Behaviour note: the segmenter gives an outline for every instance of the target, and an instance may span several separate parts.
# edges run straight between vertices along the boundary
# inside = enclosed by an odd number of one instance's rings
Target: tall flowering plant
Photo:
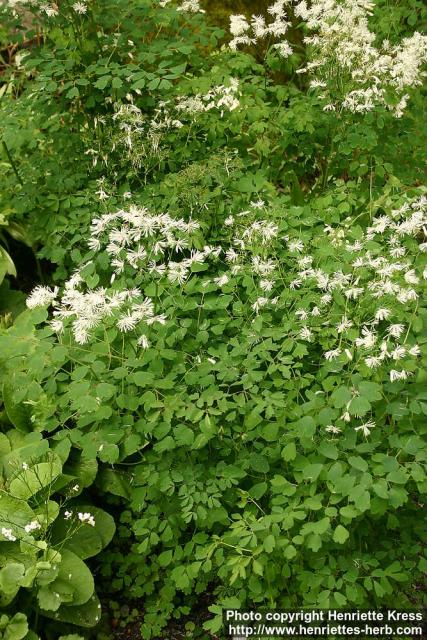
[[[187,297],[198,311],[200,324],[207,294],[216,292],[231,311],[238,304],[249,327],[264,311],[277,328],[284,321],[286,337],[300,344],[303,368],[311,369],[315,362],[330,371],[340,370],[342,386],[326,396],[326,402],[343,409],[332,424],[324,425],[327,432],[338,435],[349,422],[366,437],[375,424],[371,418],[361,425],[354,422],[370,414],[371,402],[382,397],[378,382],[383,383],[385,373],[390,384],[410,380],[416,372],[421,349],[412,331],[427,276],[425,229],[427,224],[426,197],[422,196],[386,213],[379,210],[365,229],[352,225],[351,220],[316,228],[316,235],[294,232],[284,214],[261,201],[251,203],[249,209],[229,216],[224,220],[228,243],[214,246],[202,245],[198,221],[175,219],[167,214],[152,214],[145,208],[132,207],[93,219],[87,262],[66,282],[63,292],[38,286],[26,301],[29,308],[53,304],[53,318],[49,323],[61,341],[64,333],[81,346],[101,338],[106,330],[115,329],[110,335],[129,340],[135,349],[148,349],[152,340],[158,341],[157,327],[180,322],[173,307],[174,295]],[[377,380],[367,386],[365,398],[363,379]],[[191,356],[200,358],[201,352]]]
[[[279,55],[286,58],[293,54],[292,44],[284,38],[293,20],[302,20],[304,29],[308,32],[303,41],[307,47],[307,63],[296,72],[310,75],[310,88],[317,91],[324,102],[324,111],[348,111],[354,113],[365,113],[373,110],[379,105],[383,105],[397,117],[401,117],[407,104],[410,88],[421,85],[423,75],[422,68],[427,58],[427,38],[418,32],[394,46],[387,39],[378,45],[375,33],[370,30],[369,21],[374,5],[371,0],[343,1],[331,0],[295,1],[279,0],[268,8],[268,18],[254,15],[249,20],[243,15],[232,15],[230,21],[231,40],[230,45],[233,50],[242,45],[251,45],[262,39],[280,40],[272,45]]]
[[[66,91],[70,116],[85,142],[95,173],[104,168],[88,200],[71,195],[55,209],[56,239],[73,227],[72,259],[77,268],[67,271],[65,258],[53,286],[38,285],[27,298],[27,308],[0,338],[5,423],[26,436],[0,439],[1,451],[41,442],[40,458],[20,461],[16,477],[5,474],[6,499],[25,496],[28,508],[18,523],[5,519],[0,523],[1,543],[14,554],[31,538],[37,548],[35,563],[52,560],[42,553],[54,547],[66,569],[42,565],[32,580],[7,557],[5,575],[18,576],[20,594],[26,589],[44,616],[68,623],[81,605],[82,621],[96,621],[91,578],[83,568],[82,592],[64,580],[70,557],[98,552],[112,533],[111,521],[79,495],[86,487],[114,509],[120,522],[114,546],[103,553],[98,568],[112,590],[144,602],[143,638],[154,638],[171,615],[184,615],[202,592],[216,599],[204,628],[217,635],[223,607],[371,607],[420,602],[417,586],[425,568],[419,512],[425,485],[425,365],[426,194],[411,172],[411,187],[390,176],[393,166],[376,182],[373,170],[350,180],[351,163],[367,166],[378,149],[371,140],[361,149],[358,128],[340,171],[324,168],[321,195],[315,153],[330,157],[336,123],[355,124],[386,116],[404,141],[406,94],[421,81],[426,42],[418,33],[398,44],[380,43],[371,30],[369,1],[274,2],[265,16],[233,16],[231,49],[263,39],[282,57],[293,57],[293,44],[284,39],[292,25],[302,20],[307,58],[300,73],[310,75],[310,91],[319,91],[323,112],[300,80],[276,88],[250,56],[214,51],[210,71],[202,75],[209,38],[202,34],[199,47],[188,48],[201,23],[199,2],[164,1],[132,7],[144,26],[139,38],[125,37],[108,12],[105,25],[87,38],[96,3],[35,5],[58,49],[42,52],[50,59],[43,72],[50,82],[52,57],[60,66],[64,35],[73,33],[78,71],[46,84],[51,109]],[[44,483],[27,496],[29,479]],[[56,450],[46,458],[47,441]],[[375,137],[366,124],[366,138]],[[53,475],[44,465],[53,461]]]

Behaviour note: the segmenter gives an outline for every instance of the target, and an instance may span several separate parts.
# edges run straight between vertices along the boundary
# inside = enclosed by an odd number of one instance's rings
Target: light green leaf
[[[11,495],[24,500],[28,499],[43,489],[49,486],[61,473],[62,469],[62,465],[57,458],[53,458],[48,462],[39,463],[27,469],[23,470],[10,482],[9,489]]]
[[[341,525],[338,525],[335,530],[333,536],[333,540],[338,543],[340,544],[344,544],[349,537],[349,533],[347,529]]]
[[[296,455],[296,449],[295,444],[294,442],[290,442],[282,449],[282,453],[281,454],[283,459],[287,462],[292,460],[295,459]]]

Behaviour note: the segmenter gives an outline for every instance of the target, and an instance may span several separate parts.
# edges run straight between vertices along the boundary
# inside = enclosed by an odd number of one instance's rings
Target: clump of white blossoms
[[[381,366],[390,364],[389,377],[391,382],[408,379],[414,368],[411,364],[421,353],[419,346],[410,342],[410,326],[393,320],[407,314],[412,305],[415,314],[420,295],[425,289],[426,272],[423,266],[425,259],[418,259],[427,248],[425,241],[427,233],[427,199],[423,196],[395,210],[375,217],[363,235],[353,242],[329,226],[325,226],[325,235],[335,249],[342,252],[343,270],[328,272],[318,264],[313,256],[307,255],[297,261],[300,267],[296,278],[302,301],[307,300],[307,291],[319,291],[308,307],[306,303],[295,311],[296,317],[302,322],[305,331],[309,323],[310,339],[316,332],[320,337],[324,326],[332,326],[336,332],[335,344],[324,353],[325,361],[339,360],[350,363],[353,359],[363,368],[374,370]],[[337,296],[345,300],[345,315],[335,319],[332,312],[334,300]],[[401,368],[395,368],[398,361]],[[321,318],[317,312],[321,308]]]
[[[114,112],[112,119],[116,131],[111,140],[111,150],[123,149],[135,168],[139,169],[142,165],[147,163],[147,159],[155,158],[156,162],[164,155],[163,145],[166,134],[171,131],[180,129],[193,122],[203,113],[214,111],[219,112],[220,117],[237,109],[240,105],[240,91],[238,79],[231,77],[226,83],[214,86],[205,94],[177,96],[169,100],[159,102],[152,113],[145,113],[133,103],[134,97],[129,95],[130,103],[118,103],[114,105]],[[91,148],[86,151],[87,156],[91,154],[94,166],[101,160],[108,165],[108,155],[103,148],[98,150]],[[94,122],[95,126],[103,126],[107,124],[107,118],[98,116]],[[140,93],[140,89],[136,89],[135,94]]]
[[[94,517],[88,512],[79,512],[78,514],[78,518],[81,523],[90,525],[90,526],[94,527],[96,523]]]
[[[137,273],[144,273],[150,278],[165,277],[169,283],[182,284],[189,278],[192,264],[203,262],[206,257],[218,252],[207,245],[200,251],[191,250],[186,258],[182,258],[182,252],[191,245],[191,237],[199,228],[198,222],[172,218],[167,214],[152,214],[145,208],[132,207],[127,211],[121,210],[115,213],[107,214],[93,220],[91,228],[91,236],[88,243],[95,255],[102,250],[108,257],[111,274],[109,287],[89,288],[82,275],[84,269],[90,267],[91,263],[84,265],[66,281],[62,294],[58,298],[58,289],[52,290],[46,287],[37,287],[29,297],[26,304],[30,307],[54,305],[51,327],[58,333],[62,333],[68,325],[77,343],[84,344],[88,342],[93,331],[110,318],[121,332],[129,332],[138,326],[147,327],[157,323],[164,324],[166,320],[164,314],[155,313],[155,303],[138,288],[116,288],[112,286],[117,276],[127,272],[131,278]],[[147,338],[141,336],[141,346],[145,348]]]
[[[50,3],[45,2],[42,0],[6,0],[6,4],[11,8],[15,10],[18,7],[23,6],[40,12],[49,18],[53,18],[59,15],[58,5],[54,2]]]
[[[205,11],[201,8],[199,0],[183,0],[176,8],[178,12],[199,13],[205,13]],[[164,8],[172,5],[172,0],[159,0],[159,6]]]
[[[25,6],[40,11],[50,18],[58,16],[59,12],[58,3],[54,2],[49,3],[42,0],[7,0],[7,5],[13,9],[19,6]],[[70,5],[75,13],[82,15],[87,13],[88,7],[86,1],[79,0]]]
[[[72,6],[73,10],[77,13],[81,15],[88,13],[87,12],[87,5],[83,2],[75,2]]]
[[[323,361],[341,367],[343,380],[356,372],[366,380],[381,371],[391,383],[408,380],[416,371],[421,349],[414,341],[411,324],[416,315],[419,299],[425,291],[427,278],[426,259],[423,254],[427,252],[427,199],[422,196],[394,210],[376,215],[364,232],[354,232],[348,223],[335,227],[324,225],[324,238],[315,236],[305,243],[301,237],[284,237],[272,222],[258,219],[248,223],[249,210],[227,218],[225,226],[236,229],[232,241],[232,247],[224,252],[231,269],[222,274],[224,284],[235,277],[251,278],[259,289],[259,295],[252,304],[253,313],[260,314],[269,306],[272,312],[288,316],[292,313],[296,317],[288,336],[294,340],[306,342],[313,360],[321,355],[323,343],[329,346],[323,350]],[[351,414],[357,418],[357,410],[352,410],[352,401],[360,395],[354,388],[341,417],[342,422],[351,422]],[[368,420],[354,428],[367,438],[376,424]],[[341,426],[330,425],[327,431],[333,434],[341,433]],[[288,258],[279,247],[283,243],[287,246]]]
[[[239,107],[240,103],[239,98],[239,81],[235,78],[230,78],[228,85],[218,85],[212,88],[208,93],[201,95],[178,97],[176,104],[177,111],[191,115],[216,109],[222,112],[227,111],[232,111]]]
[[[377,105],[383,105],[399,117],[403,114],[409,97],[408,90],[412,87],[422,84],[422,65],[427,59],[427,37],[417,32],[397,45],[391,45],[386,39],[380,46],[375,43],[376,35],[369,29],[369,20],[374,4],[369,0],[313,0],[309,3],[304,0],[280,0],[267,9],[273,21],[267,22],[263,16],[252,16],[250,21],[243,15],[230,16],[230,30],[233,37],[230,43],[232,50],[241,45],[253,44],[266,36],[280,39],[285,34],[293,14],[298,19],[302,19],[311,35],[305,36],[304,41],[308,48],[308,62],[304,68],[299,69],[298,73],[308,73],[312,76],[311,89],[320,90],[320,96],[326,102],[324,109],[328,111],[346,110],[357,113],[372,111]],[[292,55],[292,46],[284,39],[273,45],[285,57]]]
[[[26,303],[29,308],[34,308],[38,306],[42,306],[49,305],[55,300],[58,294],[59,289],[56,287],[53,289],[43,286],[37,286],[30,295],[27,299]]]
[[[258,15],[253,15],[249,21],[244,15],[232,15],[230,18],[230,31],[233,36],[229,46],[234,50],[240,45],[246,45],[255,44],[258,40],[270,37],[278,38],[282,38],[286,33],[290,24],[288,20],[284,4],[288,4],[287,0],[277,0],[274,4],[268,7],[268,18]],[[274,45],[278,52],[283,57],[287,57],[293,53],[291,46],[286,42],[283,41]]]

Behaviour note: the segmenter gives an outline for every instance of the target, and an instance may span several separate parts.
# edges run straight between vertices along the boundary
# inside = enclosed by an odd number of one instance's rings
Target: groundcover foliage
[[[113,638],[96,592],[106,601],[137,602],[143,639],[157,638],[170,619],[194,615],[202,598],[210,614],[187,626],[188,635],[222,638],[222,608],[254,608],[423,606],[422,580],[427,566],[422,511],[425,491],[427,318],[427,200],[423,183],[423,67],[427,46],[421,31],[425,10],[421,4],[337,0],[267,4],[259,16],[243,5],[236,16],[226,6],[200,6],[196,0],[59,2],[10,0],[2,5],[0,98],[2,149],[0,212],[1,399],[0,468],[0,630],[7,640]]]

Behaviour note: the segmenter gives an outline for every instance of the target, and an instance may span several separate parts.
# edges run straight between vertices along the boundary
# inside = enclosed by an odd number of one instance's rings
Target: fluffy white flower
[[[303,244],[302,240],[293,240],[288,243],[288,248],[290,252],[302,252],[304,248],[304,244]]]
[[[239,37],[245,34],[251,28],[245,16],[240,14],[241,15],[230,15],[230,32],[234,37]]]
[[[239,257],[239,254],[232,248],[231,248],[226,251],[225,258],[227,262],[231,262],[232,263],[237,261]]]
[[[341,355],[342,352],[341,349],[337,348],[336,349],[330,350],[324,353],[324,358],[328,361],[330,361],[337,358]]]
[[[74,11],[79,14],[85,14],[87,11],[87,5],[83,2],[75,2],[72,6]]]
[[[59,290],[57,286],[53,289],[48,287],[39,285],[34,289],[28,297],[26,301],[27,307],[31,309],[35,308],[39,306],[43,306],[50,305],[55,302]]]
[[[364,436],[367,437],[369,436],[372,429],[376,426],[374,422],[373,421],[369,421],[365,423],[354,428],[355,432],[362,431]]]
[[[205,11],[200,7],[199,0],[184,0],[181,5],[177,7],[178,12],[179,11],[193,13],[205,13]]]
[[[259,285],[260,283],[260,288],[264,291],[269,292],[273,289],[274,283],[273,281],[265,279],[261,279]]]
[[[412,356],[416,357],[420,355],[421,353],[420,347],[417,345],[415,345],[408,349],[408,353]]]
[[[147,336],[143,334],[138,339],[137,343],[140,347],[144,349],[148,349],[150,345],[148,340]]]
[[[307,311],[304,309],[299,309],[295,311],[295,315],[301,320],[305,320],[307,319],[309,315]]]
[[[362,336],[355,339],[356,346],[361,347],[368,349],[372,348],[375,344],[378,336],[367,327],[365,326],[361,329]]]
[[[383,357],[379,356],[369,356],[365,358],[365,363],[368,368],[372,369],[376,369],[383,361]]]
[[[377,321],[381,321],[386,319],[390,317],[391,313],[389,309],[385,308],[380,308],[376,311],[375,316],[375,320]]]
[[[329,304],[332,300],[332,296],[328,293],[326,294],[324,294],[320,299],[320,304],[323,306]]]
[[[400,324],[393,324],[388,327],[387,332],[388,335],[393,337],[395,338],[399,338],[402,334],[403,333],[405,328],[404,325]]]
[[[341,433],[342,429],[338,427],[333,425],[329,425],[325,427],[325,430],[326,432],[336,434]]]
[[[281,42],[276,44],[275,43],[274,47],[277,51],[280,57],[285,58],[289,57],[293,54],[293,50],[291,46],[288,42]]]
[[[48,17],[55,17],[60,14],[56,6],[57,5],[55,5],[44,4],[40,6],[40,10],[44,12]]]
[[[256,313],[263,307],[267,304],[268,304],[268,298],[266,298],[261,296],[259,297],[258,297],[256,301],[252,304],[252,308]]]
[[[215,284],[216,284],[220,287],[227,284],[229,281],[229,277],[225,274],[222,275],[222,276],[215,278],[214,279]]]
[[[336,327],[337,331],[339,334],[343,333],[354,325],[353,324],[346,316],[343,316],[341,320]]]
[[[390,380],[391,382],[403,380],[406,380],[410,374],[407,371],[403,370],[400,371],[392,369],[390,372]]]
[[[396,361],[401,359],[405,357],[406,352],[406,348],[402,346],[396,346],[394,350],[390,353],[392,359]]]
[[[310,341],[312,337],[312,332],[308,327],[304,326],[305,327],[302,327],[299,333],[299,337],[304,340]]]
[[[414,269],[410,269],[404,274],[404,278],[407,283],[410,284],[415,284],[415,285],[419,283],[419,278],[416,274]]]
[[[344,291],[344,295],[350,300],[354,300],[358,298],[362,294],[364,290],[363,287],[358,287],[354,286],[349,288]]]
[[[60,334],[64,333],[64,324],[62,320],[53,320],[49,322],[49,325],[55,333]]]
[[[185,264],[181,263],[169,262],[168,278],[170,282],[175,283],[175,282],[181,285],[185,283],[188,277],[188,270]]]

